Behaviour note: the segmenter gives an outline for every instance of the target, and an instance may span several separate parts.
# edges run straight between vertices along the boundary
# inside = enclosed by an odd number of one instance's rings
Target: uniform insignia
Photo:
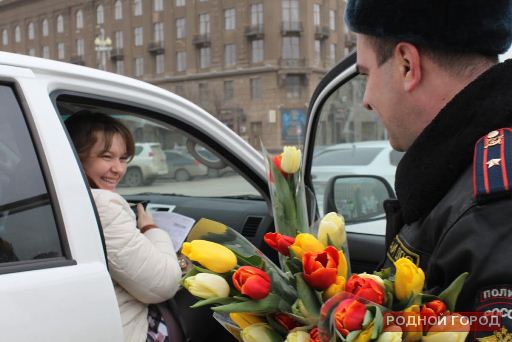
[[[480,289],[477,293],[475,304],[475,311],[482,312],[491,312],[501,314],[501,327],[498,326],[495,331],[491,333],[487,332],[473,332],[471,341],[491,342],[498,341],[505,341],[512,342],[512,285],[497,285]]]
[[[398,234],[391,243],[388,249],[387,256],[390,261],[395,262],[399,259],[404,257],[409,259],[418,266],[420,266],[420,256],[409,249],[404,244],[400,239]]]
[[[488,195],[501,194],[510,191],[510,186],[509,181],[512,181],[512,128],[503,128],[501,129],[492,131],[477,141],[474,152],[473,173],[473,190],[475,198],[483,198]]]
[[[477,338],[477,341],[482,342],[512,342],[512,333],[508,332],[507,328],[506,327],[502,327],[500,331],[495,332],[490,336],[485,337],[481,338]]]

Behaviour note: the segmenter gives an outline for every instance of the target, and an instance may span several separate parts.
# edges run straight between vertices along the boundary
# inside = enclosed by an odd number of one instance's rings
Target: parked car
[[[135,187],[143,185],[151,185],[157,177],[165,175],[168,173],[168,169],[166,161],[166,156],[163,151],[160,143],[135,143],[135,155],[128,165],[127,171],[123,179],[123,184],[131,187]]]
[[[207,173],[208,177],[220,177],[226,175],[230,175],[234,174],[234,171],[229,166],[221,167],[213,167],[213,165],[209,166],[208,165]],[[197,151],[200,156],[205,160],[209,162],[217,163],[221,160],[219,158],[206,148],[197,148]]]
[[[66,117],[83,110],[88,110],[118,117],[133,131],[137,142],[152,141],[173,142],[185,147],[190,142],[198,143],[222,158],[238,177],[202,179],[200,186],[161,181],[145,190],[130,187],[118,188],[119,192],[131,202],[150,201],[147,207],[157,211],[173,211],[195,219],[206,218],[221,222],[237,230],[265,253],[275,260],[276,256],[263,242],[263,235],[274,229],[263,156],[225,125],[198,106],[187,100],[154,85],[108,72],[45,59],[0,52],[0,97],[2,104],[0,120],[0,300],[6,309],[0,312],[2,340],[19,340],[21,333],[24,340],[51,341],[67,341],[71,335],[74,341],[123,341],[118,305],[107,266],[105,242],[87,181],[63,124]],[[312,98],[308,115],[308,128],[304,145],[304,178],[308,193],[309,207],[314,208],[317,199],[310,172],[317,138],[326,146],[335,140],[322,133],[320,122],[339,107],[345,111],[355,105],[356,101],[339,106],[331,106],[331,99],[357,78],[354,55],[327,74]],[[179,323],[179,328],[189,341],[230,340],[230,336],[213,318],[209,309],[189,309],[194,300],[185,290],[180,292],[168,303]],[[365,231],[368,224],[383,223],[370,220],[347,226],[352,270],[358,272],[374,270],[384,254],[384,236]],[[311,223],[320,217],[312,211]],[[335,200],[331,210],[338,210]],[[336,121],[339,127],[346,118]]]
[[[319,152],[314,155],[312,160],[311,175],[314,188],[318,196],[318,207],[323,210],[323,195],[325,187],[330,178],[339,175],[374,175],[383,177],[389,184],[393,185],[397,166],[404,153],[394,150],[386,139],[379,141],[369,141],[337,144],[322,148]]]
[[[189,155],[178,151],[165,150],[166,161],[168,170],[167,175],[175,179],[180,182],[187,181],[194,177],[203,176],[207,175],[208,169],[206,166],[201,164],[200,162]]]

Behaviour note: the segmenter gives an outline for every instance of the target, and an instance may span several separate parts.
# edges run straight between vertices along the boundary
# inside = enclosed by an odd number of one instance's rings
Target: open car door
[[[382,203],[385,199],[394,197],[394,179],[397,164],[403,154],[393,150],[389,144],[386,130],[375,113],[362,107],[366,79],[357,73],[356,57],[353,53],[333,68],[321,81],[314,93],[309,106],[308,124],[304,149],[304,172],[306,186],[311,189],[316,201],[318,219],[328,212],[335,211],[343,215],[345,219],[352,267],[353,272],[374,271],[385,257],[385,217]]]

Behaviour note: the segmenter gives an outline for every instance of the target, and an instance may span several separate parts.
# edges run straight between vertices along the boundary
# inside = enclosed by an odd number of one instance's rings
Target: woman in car
[[[107,252],[109,271],[112,278],[123,324],[124,339],[131,342],[156,341],[168,341],[167,327],[155,307],[149,304],[160,303],[172,297],[178,289],[181,272],[169,235],[155,225],[151,215],[145,211],[141,204],[137,204],[137,219],[126,200],[114,191],[127,170],[127,164],[134,154],[134,140],[129,130],[119,121],[107,115],[83,111],[70,117],[66,122],[67,129],[74,144],[91,188],[103,229]]]

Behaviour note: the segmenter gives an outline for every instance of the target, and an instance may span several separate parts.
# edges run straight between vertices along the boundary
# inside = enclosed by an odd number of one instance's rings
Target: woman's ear
[[[403,82],[404,91],[409,92],[414,90],[418,86],[422,79],[421,61],[419,52],[416,46],[406,42],[401,42],[396,45],[394,53],[395,55],[395,59],[400,76]]]

